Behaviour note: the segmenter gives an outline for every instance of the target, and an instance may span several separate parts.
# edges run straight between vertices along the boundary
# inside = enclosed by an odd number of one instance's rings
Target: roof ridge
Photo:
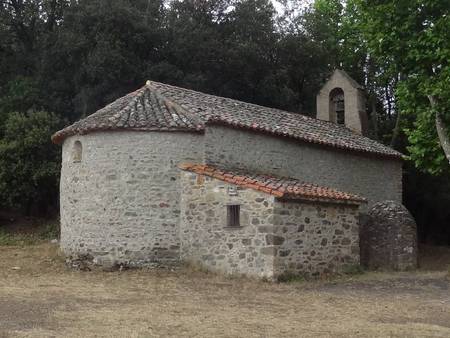
[[[199,90],[195,90],[178,86],[164,83],[156,81],[148,80],[147,83],[150,84],[156,83],[160,85],[177,89],[193,93],[199,93],[206,96],[217,99],[223,99],[234,102],[238,104],[243,104],[255,107],[266,110],[269,109],[285,115],[299,117],[303,119],[321,123],[329,125],[335,128],[340,128],[348,131],[354,133],[351,129],[343,125],[338,124],[331,121],[323,120],[318,119],[298,112],[298,113],[277,108],[264,106],[254,103],[243,101],[236,99],[228,97],[220,96],[207,93]],[[214,115],[207,120],[209,121],[218,121],[216,120],[224,121],[223,117],[212,112],[210,113]],[[368,139],[372,141],[377,142],[376,141],[366,136],[362,135],[357,136]],[[152,85],[153,89],[155,87]]]
[[[193,93],[199,93],[215,99],[223,99],[238,104],[245,104],[246,106],[255,107],[262,110],[270,109],[271,111],[275,112],[281,116],[278,120],[289,118],[300,119],[322,125],[331,127],[331,128],[344,130],[354,136],[356,136],[361,139],[365,139],[371,143],[380,145],[383,147],[391,149],[390,147],[367,136],[359,134],[355,134],[353,130],[344,125],[340,125],[331,121],[321,120],[301,113],[297,113],[280,109],[278,108],[268,107],[227,97],[223,97],[177,86],[165,84],[160,82],[152,81],[161,85],[166,86]],[[243,123],[233,121],[232,123],[219,114],[214,114],[205,122],[223,122],[223,123],[236,126],[239,125],[243,126]],[[344,73],[351,80],[360,86],[357,82],[350,77],[344,70],[336,70]],[[306,137],[301,137],[298,139],[309,142],[312,141]],[[395,155],[392,157],[398,157],[402,158],[402,156],[399,152],[399,156]],[[322,142],[311,142],[314,143],[322,144]],[[258,124],[256,123],[256,129],[258,129]],[[333,145],[338,145],[335,141]],[[259,129],[264,129],[263,127]]]
[[[202,121],[196,116],[183,107],[175,101],[168,98],[163,94],[162,94],[158,88],[152,85],[153,81],[147,80],[146,85],[140,89],[145,88],[153,92],[157,98],[161,99],[162,102],[168,110],[170,112],[172,108],[177,114],[183,115],[190,120],[195,123],[198,128],[203,125]]]
[[[155,83],[159,84],[163,86],[169,87],[193,93],[199,93],[206,96],[217,99],[223,99],[234,102],[240,105],[243,104],[251,106],[260,108],[264,110],[270,109],[282,113],[297,116],[299,116],[306,119],[317,120],[316,118],[306,115],[299,113],[288,111],[273,107],[263,106],[255,103],[243,101],[233,98],[211,94],[199,90],[195,90],[178,86],[155,81],[148,80],[147,82],[151,84]],[[318,120],[318,121],[330,123],[336,125],[335,123],[328,121],[322,120]]]

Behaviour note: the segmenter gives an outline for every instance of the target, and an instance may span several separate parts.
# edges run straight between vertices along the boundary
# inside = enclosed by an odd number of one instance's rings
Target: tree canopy
[[[397,112],[407,120],[403,124],[408,137],[409,144],[408,149],[411,158],[418,167],[431,173],[439,173],[444,170],[448,171],[450,160],[450,143],[447,147],[447,160],[443,150],[450,136],[449,127],[450,123],[450,5],[447,1],[435,0],[390,0],[366,1],[356,0],[355,3],[361,14],[361,34],[367,41],[370,52],[375,56],[391,76],[398,74],[398,83],[396,87]],[[444,133],[439,141],[438,132]]]
[[[448,186],[450,167],[443,150],[450,135],[450,35],[449,3],[439,0],[315,0],[308,6],[299,1],[282,0],[282,12],[277,11],[269,0],[0,0],[0,161],[0,202],[3,206],[29,210],[41,209],[46,200],[49,205],[57,205],[59,149],[48,142],[51,133],[60,127],[92,113],[113,100],[141,86],[149,79],[308,115],[315,116],[315,96],[323,83],[335,68],[343,68],[366,88],[368,98],[367,111],[370,117],[370,137],[393,147],[409,156],[405,202],[414,204],[410,197],[425,187],[424,180],[436,182],[430,186]],[[40,207],[32,207],[34,200]],[[30,200],[19,196],[31,196]]]

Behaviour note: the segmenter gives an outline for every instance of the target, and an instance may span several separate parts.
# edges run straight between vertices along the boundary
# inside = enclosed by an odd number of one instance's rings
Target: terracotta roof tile
[[[203,131],[206,124],[222,124],[238,128],[271,134],[275,136],[285,137],[336,148],[394,158],[401,158],[402,154],[375,141],[357,134],[343,126],[293,113],[194,91],[161,83],[148,81],[146,85],[134,92],[122,97],[93,114],[54,134],[51,139],[56,143],[62,142],[65,137],[77,134],[82,134],[102,130],[124,130],[149,131],[159,130],[170,131]]]
[[[180,169],[198,174],[207,176],[221,180],[225,182],[267,193],[285,199],[294,199],[318,201],[331,202],[337,202],[353,204],[357,204],[366,203],[365,199],[354,194],[343,192],[333,189],[303,182],[293,178],[277,177],[269,175],[254,174],[239,170],[226,170],[215,167],[202,164],[183,163],[179,165]]]

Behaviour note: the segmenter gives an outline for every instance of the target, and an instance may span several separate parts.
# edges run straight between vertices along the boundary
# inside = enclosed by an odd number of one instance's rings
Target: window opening
[[[240,225],[240,205],[228,205],[227,208],[227,226],[230,227],[239,227]]]
[[[78,163],[81,162],[82,158],[82,145],[80,141],[75,141],[73,146],[72,157],[74,163]]]

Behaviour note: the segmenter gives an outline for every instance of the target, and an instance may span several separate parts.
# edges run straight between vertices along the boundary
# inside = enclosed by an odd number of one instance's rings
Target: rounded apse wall
[[[71,136],[64,141],[62,153],[62,165],[60,189],[61,227],[61,248],[68,256],[89,253],[100,263],[127,263],[133,265],[140,265],[154,261],[165,261],[178,259],[180,242],[178,234],[180,189],[178,164],[182,162],[201,162],[203,157],[203,140],[201,134],[181,132],[98,132],[85,135]]]

